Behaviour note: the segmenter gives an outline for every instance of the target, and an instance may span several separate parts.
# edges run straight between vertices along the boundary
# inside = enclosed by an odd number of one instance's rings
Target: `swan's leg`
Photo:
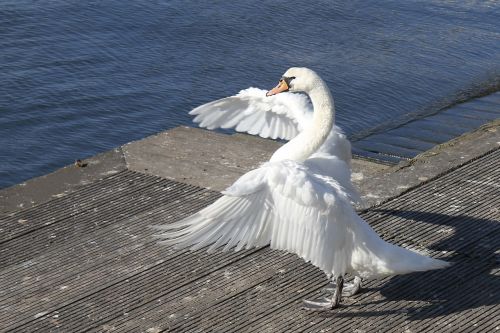
[[[339,305],[340,303],[344,281],[343,276],[335,277],[335,289],[331,298],[323,297],[318,299],[312,300],[303,300],[304,305],[303,308],[307,310],[316,311],[320,311],[329,310],[333,309]]]
[[[333,295],[332,296],[332,301],[331,299],[332,304],[331,309],[335,308],[336,307],[340,304],[344,283],[344,279],[343,276],[339,276],[336,280],[336,288]]]
[[[362,285],[361,284],[362,280],[359,276],[355,276],[352,282],[349,283],[345,282],[343,288],[342,292],[342,296],[347,297],[349,297],[355,295],[360,289]],[[332,293],[335,291],[336,287],[334,279],[333,278],[326,288],[325,291]]]

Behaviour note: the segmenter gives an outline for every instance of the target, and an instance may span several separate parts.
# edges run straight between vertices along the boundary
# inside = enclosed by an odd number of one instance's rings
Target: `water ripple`
[[[106,0],[81,2],[5,0],[0,11],[0,68],[2,75],[0,85],[0,188],[53,170],[73,161],[168,128],[190,123],[187,111],[201,103],[233,94],[247,86],[271,87],[286,68],[292,66],[308,66],[320,72],[332,88],[336,101],[338,122],[352,138],[356,138],[426,114],[470,97],[497,89],[500,69],[500,3],[493,1],[335,1],[304,2],[276,0],[255,4],[247,1],[215,2],[168,0],[151,2]]]

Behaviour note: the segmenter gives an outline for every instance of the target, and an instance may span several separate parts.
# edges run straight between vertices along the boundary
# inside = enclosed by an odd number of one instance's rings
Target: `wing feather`
[[[318,249],[308,244],[321,241],[323,226],[313,219],[318,216],[326,216],[335,203],[335,200],[325,200],[329,193],[342,197],[342,187],[333,185],[317,177],[305,167],[293,161],[281,161],[267,164],[240,177],[217,201],[193,215],[181,221],[165,226],[160,226],[162,243],[180,248],[189,248],[196,250],[208,246],[208,251],[213,251],[225,245],[223,250],[235,249],[236,251],[270,244],[271,248],[284,250],[295,253],[307,260],[318,262]]]
[[[308,125],[312,117],[312,107],[307,97],[301,94],[288,93],[284,93],[274,96],[266,97],[266,91],[258,88],[249,88],[239,92],[237,95],[210,102],[193,109],[190,114],[195,115],[194,122],[199,123],[199,127],[204,127],[208,129],[223,128],[233,128],[239,132],[245,132],[254,135],[258,135],[265,138],[277,138],[289,140],[296,136],[304,127]]]

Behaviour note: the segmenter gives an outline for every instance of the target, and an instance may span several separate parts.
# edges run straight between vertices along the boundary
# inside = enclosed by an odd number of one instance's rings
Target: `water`
[[[496,87],[500,71],[500,3],[492,1],[320,1],[313,2],[274,0],[256,4],[247,0],[219,1],[46,1],[4,0],[0,5],[0,188],[49,172],[74,161],[179,125],[190,125],[188,111],[199,104],[230,95],[250,86],[270,88],[289,66],[306,66],[317,70],[331,86],[337,107],[337,122],[355,139],[400,119],[407,119]]]

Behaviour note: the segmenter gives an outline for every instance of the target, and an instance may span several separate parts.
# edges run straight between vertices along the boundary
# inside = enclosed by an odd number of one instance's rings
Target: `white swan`
[[[233,128],[237,131],[259,136],[266,138],[291,140],[306,128],[310,127],[313,120],[313,108],[310,101],[305,95],[283,91],[278,94],[267,94],[266,90],[252,87],[241,91],[236,95],[210,102],[194,109],[189,113],[196,116],[193,121],[197,123],[202,127],[209,129],[222,128]],[[334,110],[333,99],[331,99],[331,129],[326,139],[320,147],[310,156],[303,163],[316,174],[332,177],[343,186],[353,203],[362,203],[359,194],[351,182],[351,144],[340,128],[334,125]],[[284,159],[291,159],[286,152],[282,151]],[[273,158],[278,158],[278,152]]]
[[[273,249],[285,250],[296,254],[324,271],[335,283],[334,295],[326,301],[304,301],[307,309],[332,309],[339,303],[343,287],[343,278],[346,272],[363,279],[447,267],[447,262],[430,258],[386,242],[379,237],[368,224],[357,215],[350,202],[352,196],[344,187],[350,183],[345,174],[348,162],[337,155],[324,153],[330,148],[322,146],[332,135],[334,116],[333,99],[325,82],[312,70],[305,68],[289,68],[277,87],[268,92],[269,96],[288,91],[301,91],[308,94],[314,107],[314,113],[310,119],[296,111],[270,111],[277,113],[282,126],[254,125],[257,120],[250,113],[241,115],[234,111],[225,119],[216,113],[206,111],[207,105],[195,109],[202,126],[239,126],[241,130],[292,139],[273,154],[270,161],[240,177],[216,202],[184,220],[172,224],[159,226],[163,233],[157,236],[164,239],[162,243],[180,248],[190,247],[194,250],[210,245],[207,251],[212,251],[224,245],[224,250],[258,247],[268,245]],[[238,97],[236,101],[231,97],[213,103],[211,109],[239,103],[251,104],[256,100]],[[327,164],[314,162],[322,154],[333,161],[330,165],[344,170],[322,170]],[[352,292],[356,292],[361,279],[357,278]],[[279,117],[286,113],[295,117]],[[339,174],[340,181],[330,175]]]

